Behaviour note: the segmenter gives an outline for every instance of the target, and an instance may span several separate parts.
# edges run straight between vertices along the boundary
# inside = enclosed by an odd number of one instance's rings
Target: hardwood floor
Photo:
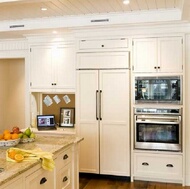
[[[128,180],[114,177],[105,177],[94,175],[80,174],[80,179],[79,189],[190,189],[190,186],[182,187],[183,186],[179,184],[161,183],[156,182],[140,181],[136,181],[132,183]]]

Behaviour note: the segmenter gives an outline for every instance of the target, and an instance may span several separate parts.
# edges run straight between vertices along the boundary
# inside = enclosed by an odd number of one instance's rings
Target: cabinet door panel
[[[117,175],[128,176],[130,175],[130,167],[129,156],[130,152],[129,141],[129,70],[117,70],[113,71],[109,71],[100,71],[100,90],[102,90],[101,101],[101,115],[102,119],[100,122],[100,173],[105,174]]]
[[[157,66],[157,39],[153,38],[149,38],[145,39],[134,39],[133,43],[133,59],[134,71],[137,72],[156,72],[155,66],[156,68]]]
[[[51,87],[52,79],[52,52],[51,48],[45,47],[34,47],[36,48],[32,48],[30,56],[31,58],[30,66],[31,72],[31,87],[34,87],[40,89],[46,88],[50,88]]]
[[[175,72],[182,72],[183,51],[182,37],[169,37],[165,38],[159,38],[158,41],[158,63],[160,68],[160,72],[164,72],[168,73]]]
[[[112,68],[110,69],[117,68],[129,68],[129,52],[102,52],[104,53],[98,52],[100,53],[79,53],[77,56],[77,68],[82,69],[105,69]]]
[[[75,58],[74,53],[75,55],[74,47],[69,47],[60,47],[56,48],[53,52],[53,58],[55,65],[56,63],[54,75],[54,80],[56,84],[56,88],[69,89],[74,89],[75,87]]]
[[[99,131],[98,122],[96,119],[96,91],[98,88],[98,71],[77,71],[77,107],[79,107],[77,111],[77,122],[80,136],[84,137],[85,139],[80,145],[80,153],[79,164],[80,172],[97,173],[99,173]]]

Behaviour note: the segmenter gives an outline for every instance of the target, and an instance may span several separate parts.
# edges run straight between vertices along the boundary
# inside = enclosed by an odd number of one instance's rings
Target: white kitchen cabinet
[[[183,72],[183,37],[179,36],[177,37],[171,37],[149,38],[143,38],[133,39],[133,70],[134,72],[145,73],[179,73]]]
[[[76,68],[79,69],[110,69],[125,68],[129,68],[129,52],[96,52],[92,53],[78,53],[77,56],[77,64]]]
[[[35,189],[33,188],[42,189],[52,189],[56,188],[54,186],[54,171],[47,171],[41,168],[37,170],[36,171],[29,175],[25,178],[25,189]]]
[[[21,176],[17,176],[19,177],[12,179],[8,184],[4,184],[6,185],[0,187],[2,189],[12,189],[10,188],[19,189],[24,189],[24,185],[23,180],[24,180],[22,174]]]
[[[56,165],[56,189],[71,189],[72,187],[72,181],[74,172],[73,174],[72,169],[72,152],[70,147],[69,149],[65,150],[57,157],[55,161]]]
[[[114,38],[110,39],[111,38],[107,39],[82,39],[78,41],[78,51],[90,52],[99,51],[113,51],[114,48],[114,51],[118,51],[127,50],[125,49],[129,48],[129,40],[126,38]]]
[[[79,168],[81,172],[96,173],[112,175],[129,176],[130,174],[130,166],[129,155],[130,155],[129,138],[129,70],[125,69],[119,70],[83,70],[77,71],[77,123],[79,130],[79,134],[84,137],[84,141],[80,145]]]
[[[182,181],[182,155],[162,154],[142,153],[134,153],[134,176],[139,178],[148,179],[166,180],[175,181]]]
[[[43,45],[45,46],[33,46],[31,47],[30,58],[30,66],[31,70],[30,75],[30,83],[31,91],[37,91],[35,92],[46,91],[56,91],[71,92],[75,91],[75,49],[73,45],[66,45],[68,46],[60,45],[55,46],[51,45],[49,46]]]
[[[72,175],[72,169],[71,164],[67,164],[69,165],[65,166],[57,171],[57,176],[56,183],[57,181],[56,188],[57,189],[71,189],[72,187],[72,178],[71,173]],[[59,166],[61,166],[60,164]]]

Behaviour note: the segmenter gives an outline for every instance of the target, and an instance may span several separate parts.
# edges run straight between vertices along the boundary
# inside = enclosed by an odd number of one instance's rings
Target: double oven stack
[[[135,104],[138,105],[134,107],[134,136],[134,149],[151,150],[174,151],[180,152],[182,149],[182,109],[180,106],[182,103],[182,78],[179,76],[165,77],[135,77]]]

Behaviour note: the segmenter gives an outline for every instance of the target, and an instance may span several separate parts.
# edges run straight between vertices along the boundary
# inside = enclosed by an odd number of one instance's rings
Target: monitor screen
[[[37,124],[38,128],[40,126],[55,126],[55,116],[53,115],[37,115]]]

